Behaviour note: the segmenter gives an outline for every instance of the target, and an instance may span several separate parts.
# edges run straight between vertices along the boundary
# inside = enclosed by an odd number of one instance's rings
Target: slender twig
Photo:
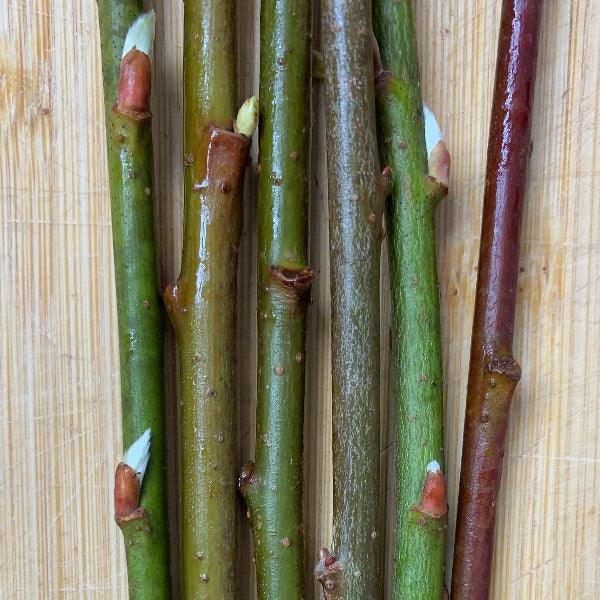
[[[128,569],[130,598],[147,598],[150,590],[154,598],[167,598],[169,594],[169,567],[166,501],[163,365],[163,323],[156,269],[152,192],[152,176],[153,164],[149,102],[151,86],[151,53],[154,36],[154,11],[148,12],[131,25],[141,12],[141,1],[100,0],[99,5],[107,131],[107,152],[111,195],[112,223],[119,334],[123,444],[127,448],[147,430],[151,431],[152,441],[147,472],[128,511],[115,505],[116,520],[123,531]],[[127,470],[120,466],[116,473],[115,495],[127,477]]]
[[[500,479],[510,404],[521,370],[513,357],[512,348],[518,268],[519,233],[527,166],[531,148],[530,133],[541,0],[504,0],[502,12],[489,144],[479,263],[467,398],[451,597],[457,600],[480,600],[488,597],[489,591],[496,502]]]
[[[236,586],[235,565],[236,561],[235,358],[237,252],[241,230],[243,181],[249,156],[250,140],[256,121],[255,100],[246,102],[238,114],[237,127],[233,132],[236,100],[235,2],[231,0],[190,0],[185,2],[184,23],[184,228],[182,261],[179,279],[164,292],[165,303],[176,334],[180,365],[182,460],[182,543],[183,595],[185,599],[234,599]]]
[[[256,465],[246,464],[240,478],[240,488],[247,502],[253,530],[256,558],[258,597],[266,600],[272,598],[299,599],[303,597],[302,484],[305,313],[313,275],[307,265],[307,175],[309,119],[310,43],[310,1],[266,0],[261,3],[260,160],[258,216],[258,371]]]
[[[322,582],[327,596],[366,600],[380,597],[381,581],[379,561],[380,517],[379,487],[380,449],[379,406],[380,400],[379,295],[383,205],[388,181],[379,172],[376,138],[370,2],[362,0],[324,0],[322,6],[323,51],[325,66],[327,161],[330,222],[330,254],[332,307],[333,479],[334,494],[333,553],[338,559],[317,569],[315,574]]]
[[[416,37],[410,0],[378,0],[374,5],[374,24],[380,52],[375,51],[379,144],[382,161],[392,169],[391,197],[388,208],[388,237],[393,307],[393,352],[392,367],[397,420],[396,439],[397,495],[393,597],[439,600],[443,591],[446,518],[445,480],[442,472],[444,461],[442,365],[435,232],[436,206],[447,190],[449,155],[430,110],[423,119]]]

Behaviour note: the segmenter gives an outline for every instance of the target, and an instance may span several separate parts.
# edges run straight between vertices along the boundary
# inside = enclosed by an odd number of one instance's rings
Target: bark
[[[291,4],[286,0],[268,0],[261,3],[260,154],[258,217],[258,370],[256,465],[246,465],[240,479],[240,487],[247,503],[254,536],[258,597],[263,599],[284,598],[291,600],[303,597],[302,479],[305,325],[306,312],[313,275],[308,267],[307,228],[307,191],[308,181],[310,49],[310,1],[302,0]]]
[[[395,598],[439,600],[443,594],[446,518],[447,514],[444,475],[443,388],[439,301],[436,255],[435,220],[437,203],[446,195],[449,157],[443,142],[439,141],[434,150],[435,175],[447,178],[440,182],[429,174],[416,39],[410,0],[378,0],[374,6],[375,35],[378,39],[381,63],[376,55],[376,70],[385,69],[376,74],[379,144],[382,161],[392,169],[391,192],[387,215],[392,301],[393,330],[392,375],[396,420],[396,459],[397,481],[396,534],[393,589]],[[436,484],[437,495],[431,495],[430,482]]]
[[[542,4],[541,0],[504,0],[502,12],[489,144],[477,286],[469,374],[451,595],[456,600],[477,600],[487,598],[489,593],[496,501],[500,481],[510,403],[521,369],[513,357],[512,348],[518,269],[519,231],[526,179],[526,170],[531,148],[530,134],[531,110],[533,99],[539,18]]]
[[[228,0],[187,0],[184,12],[184,227],[181,273],[178,280],[165,291],[165,303],[176,334],[180,366],[182,461],[182,487],[181,491],[183,598],[233,600],[236,588],[236,539],[235,388],[237,252],[241,229],[243,180],[249,155],[250,140],[245,136],[233,131],[236,101],[235,2]]]
[[[323,0],[322,7],[323,49],[325,68],[326,118],[332,311],[332,384],[334,521],[332,547],[344,577],[334,580],[334,589],[325,590],[327,594],[340,594],[335,586],[343,586],[345,599],[365,600],[379,598],[382,592],[379,556],[380,522],[379,479],[380,461],[379,407],[380,403],[379,282],[383,201],[386,187],[379,170],[376,139],[370,3],[362,0]]]
[[[128,447],[148,428],[152,434],[150,461],[135,510],[116,518],[124,534],[130,598],[136,600],[148,598],[168,598],[170,594],[166,494],[164,421],[163,346],[164,331],[157,273],[154,233],[152,183],[153,164],[150,116],[148,106],[150,93],[149,58],[143,52],[134,51],[121,59],[127,31],[142,9],[141,2],[130,0],[123,1],[101,0],[98,5],[101,37],[107,135],[107,153],[110,189],[119,339],[122,411],[123,446]],[[129,90],[139,92],[137,104],[125,93],[124,72],[131,65]]]

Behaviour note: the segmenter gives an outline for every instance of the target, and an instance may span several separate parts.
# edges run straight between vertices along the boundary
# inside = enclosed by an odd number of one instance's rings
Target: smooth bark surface
[[[341,595],[348,600],[379,599],[382,586],[379,561],[380,517],[379,485],[380,453],[379,409],[380,399],[379,296],[383,201],[385,190],[379,170],[376,139],[370,3],[359,0],[324,0],[322,7],[323,52],[325,67],[327,160],[330,221],[330,249],[332,316],[332,353],[333,485],[334,501],[332,550],[343,570],[342,577],[332,581],[333,588],[325,593]]]
[[[513,357],[512,350],[519,254],[519,232],[526,177],[526,170],[531,148],[530,133],[541,0],[504,0],[502,12],[489,144],[480,251],[467,398],[451,595],[456,600],[483,600],[489,595],[496,501],[499,487],[510,403],[520,375],[520,367]]]
[[[133,117],[118,111],[117,106],[119,73],[124,42],[129,27],[141,13],[143,3],[133,0],[101,0],[98,4],[101,36],[107,135],[107,151],[111,200],[112,225],[119,337],[122,413],[123,447],[127,448],[149,427],[152,435],[149,465],[143,481],[139,503],[142,511],[125,520],[118,520],[124,535],[128,574],[130,599],[169,598],[169,564],[167,523],[164,422],[163,346],[164,329],[157,273],[154,231],[152,181],[153,163],[150,114]]]
[[[184,233],[181,272],[178,281],[165,291],[165,300],[176,335],[179,355],[181,395],[182,474],[181,478],[183,591],[184,599],[234,599],[236,587],[236,573],[235,357],[237,252],[241,228],[243,180],[250,146],[248,138],[232,132],[236,103],[235,2],[228,0],[186,0],[184,17]]]
[[[304,0],[292,3],[287,0],[267,0],[261,4],[261,44],[259,184],[258,219],[258,374],[256,452],[256,464],[246,466],[240,480],[240,487],[248,505],[255,547],[258,597],[267,600],[273,598],[299,599],[303,597],[303,541],[302,530],[303,426],[305,339],[305,317],[313,275],[308,267],[307,214],[310,54],[310,2]]]
[[[391,281],[393,326],[392,337],[393,348],[392,365],[393,393],[396,415],[396,460],[397,478],[396,535],[393,590],[395,598],[440,600],[443,591],[445,550],[446,510],[445,485],[443,478],[444,454],[442,365],[435,232],[436,205],[446,192],[445,185],[429,176],[416,40],[410,0],[377,0],[374,5],[374,21],[383,70],[376,74],[379,145],[383,164],[391,166],[392,176],[387,223]],[[421,506],[426,479],[433,480],[428,470],[430,463],[435,465],[442,491],[435,511]],[[443,141],[435,149],[448,157]]]

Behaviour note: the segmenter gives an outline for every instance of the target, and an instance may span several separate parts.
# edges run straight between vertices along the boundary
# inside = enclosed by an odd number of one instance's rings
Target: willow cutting
[[[426,109],[424,120],[415,30],[410,0],[378,0],[374,3],[376,46],[375,54],[379,141],[381,158],[392,170],[391,195],[388,206],[387,219],[392,298],[393,332],[392,380],[397,419],[396,436],[396,473],[397,477],[396,534],[393,589],[395,598],[440,600],[443,592],[447,506],[444,474],[443,393],[440,321],[436,256],[435,219],[437,203],[447,192],[449,156],[433,114]]]
[[[120,358],[123,444],[128,450],[118,467],[115,478],[115,517],[124,534],[130,599],[169,598],[169,565],[166,502],[163,365],[163,323],[158,283],[154,235],[152,188],[153,161],[149,104],[151,85],[151,57],[155,17],[153,11],[140,16],[142,2],[132,1],[100,0],[99,6],[107,132],[107,150],[111,201]]]
[[[246,102],[240,111],[234,132],[236,98],[235,1],[190,0],[185,2],[184,23],[184,221],[182,264],[179,279],[164,292],[167,309],[176,334],[180,367],[181,400],[182,472],[181,504],[182,527],[183,595],[185,599],[234,599],[236,587],[236,541],[235,386],[237,253],[241,230],[243,182],[249,157],[250,137],[255,127],[256,111],[254,100]]]
[[[379,554],[380,528],[379,476],[380,464],[380,363],[379,280],[383,206],[387,188],[387,177],[380,174],[376,139],[370,3],[359,0],[324,0],[322,7],[323,54],[325,67],[326,131],[328,182],[332,313],[332,365],[333,479],[334,505],[332,551],[323,548],[314,574],[322,583],[326,598],[378,599],[382,588]]]
[[[500,483],[510,403],[522,369],[514,359],[512,350],[519,257],[519,232],[531,143],[530,132],[539,24],[542,2],[538,0],[503,0],[489,142],[480,249],[465,420],[451,595],[456,600],[482,600],[489,597],[496,502]]]
[[[273,598],[303,599],[302,486],[305,315],[313,275],[308,267],[307,220],[310,54],[310,1],[302,0],[291,4],[286,0],[267,0],[261,3],[261,45],[258,234],[258,369],[256,464],[246,464],[240,477],[240,488],[246,500],[254,534],[258,596],[265,600]]]

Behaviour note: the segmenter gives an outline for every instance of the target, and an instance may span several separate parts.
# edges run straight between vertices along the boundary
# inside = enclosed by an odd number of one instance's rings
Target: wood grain
[[[96,8],[93,0],[6,0],[0,4],[0,332],[0,599],[127,598],[121,536],[111,517],[112,473],[121,450],[117,339]],[[492,599],[595,599],[600,597],[600,422],[598,405],[600,316],[600,160],[600,5],[595,0],[547,1],[543,13],[533,134],[534,144],[525,209],[515,349],[524,373],[514,401],[498,515]],[[453,159],[450,196],[439,208],[440,293],[442,297],[451,537],[453,530],[489,118],[500,4],[491,0],[416,1],[425,100],[440,118]],[[318,547],[331,539],[329,321],[327,212],[320,90],[314,90],[311,259],[316,275],[310,312],[306,422],[306,566],[310,573]],[[181,248],[181,153],[182,3],[155,0],[158,22],[153,101],[158,231],[161,281],[171,281],[177,274]],[[255,176],[249,172],[240,274],[239,425],[240,463],[253,453],[255,382]],[[257,90],[257,0],[240,2],[240,99]],[[168,337],[167,371],[172,465],[176,465],[176,369],[172,337]],[[241,515],[240,598],[251,598],[253,574],[249,528]],[[387,391],[389,298],[382,295],[383,389]],[[383,466],[393,445],[387,394],[383,394]],[[172,492],[172,523],[177,523],[177,501]],[[388,478],[388,510],[391,514],[393,482]],[[309,573],[306,596],[317,597]]]

